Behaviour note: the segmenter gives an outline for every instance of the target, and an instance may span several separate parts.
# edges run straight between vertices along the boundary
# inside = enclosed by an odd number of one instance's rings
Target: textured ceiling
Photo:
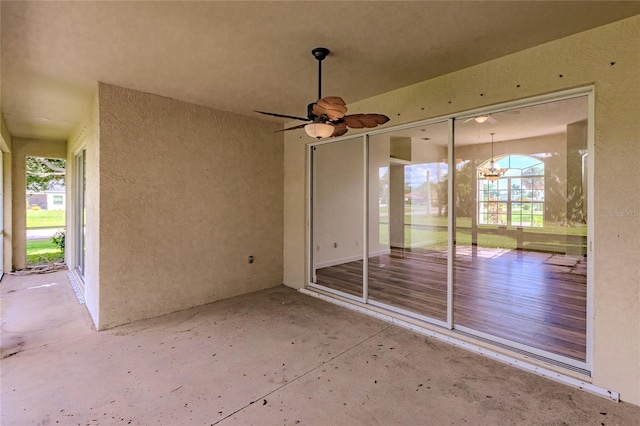
[[[304,117],[307,103],[317,100],[317,63],[310,54],[312,48],[323,45],[332,51],[323,64],[323,95],[338,95],[350,103],[437,76],[640,13],[640,2],[527,2],[446,1],[414,2],[325,1],[265,2],[176,1],[172,2],[54,2],[4,1],[0,2],[1,23],[1,108],[12,136],[65,139],[85,113],[97,80],[232,112],[256,116],[251,110],[265,110]]]

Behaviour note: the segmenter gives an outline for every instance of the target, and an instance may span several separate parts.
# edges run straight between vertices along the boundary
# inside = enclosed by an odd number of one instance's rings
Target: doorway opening
[[[64,262],[66,211],[66,190],[65,185],[66,163],[64,159],[38,157],[26,157],[26,235],[27,241],[26,245],[27,267],[32,267],[47,264],[54,264]]]

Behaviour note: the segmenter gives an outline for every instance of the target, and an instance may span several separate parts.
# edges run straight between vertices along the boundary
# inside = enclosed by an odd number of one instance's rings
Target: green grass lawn
[[[58,247],[54,245],[50,238],[41,239],[27,240],[27,266],[33,266],[53,262],[64,261],[64,256]]]
[[[405,219],[405,235],[404,239],[406,246],[419,246],[438,251],[446,251],[448,238],[446,217],[406,214]],[[545,246],[551,251],[565,247],[569,248],[580,249],[581,245],[574,247],[567,243],[565,235],[586,235],[587,231],[586,223],[574,226],[566,226],[548,223],[543,228],[524,228],[525,234],[525,248],[530,247],[531,241],[527,241],[526,233],[534,234],[539,233],[547,234],[544,242],[539,241],[534,243],[538,250],[544,250]],[[488,229],[493,229],[497,227],[480,225],[478,229],[478,246],[483,247],[514,249],[518,246],[515,237],[505,235],[500,235],[482,232],[483,228]],[[460,216],[457,220],[456,241],[459,246],[471,245],[471,218]],[[379,230],[379,243],[384,245],[389,243],[389,225],[381,222]],[[440,227],[435,229],[423,229],[419,225],[430,225]],[[418,226],[412,228],[411,223]],[[516,227],[508,227],[510,231]]]
[[[27,228],[48,227],[65,227],[65,210],[34,210],[28,209],[26,213],[26,218]]]

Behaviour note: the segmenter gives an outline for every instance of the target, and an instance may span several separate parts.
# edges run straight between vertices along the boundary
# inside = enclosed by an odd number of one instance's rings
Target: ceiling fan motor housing
[[[322,47],[317,47],[312,50],[312,53],[315,58],[320,61],[324,60],[329,53],[329,49]]]
[[[307,116],[309,120],[316,122],[326,122],[327,117],[325,116],[318,116],[314,114],[313,109],[315,103],[309,103],[307,107]]]

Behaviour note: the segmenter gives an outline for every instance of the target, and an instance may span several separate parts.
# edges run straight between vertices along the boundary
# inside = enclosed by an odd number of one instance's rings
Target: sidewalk
[[[59,228],[45,228],[27,229],[27,240],[38,239],[42,239],[51,238],[55,233],[60,231],[64,231],[64,227]]]

